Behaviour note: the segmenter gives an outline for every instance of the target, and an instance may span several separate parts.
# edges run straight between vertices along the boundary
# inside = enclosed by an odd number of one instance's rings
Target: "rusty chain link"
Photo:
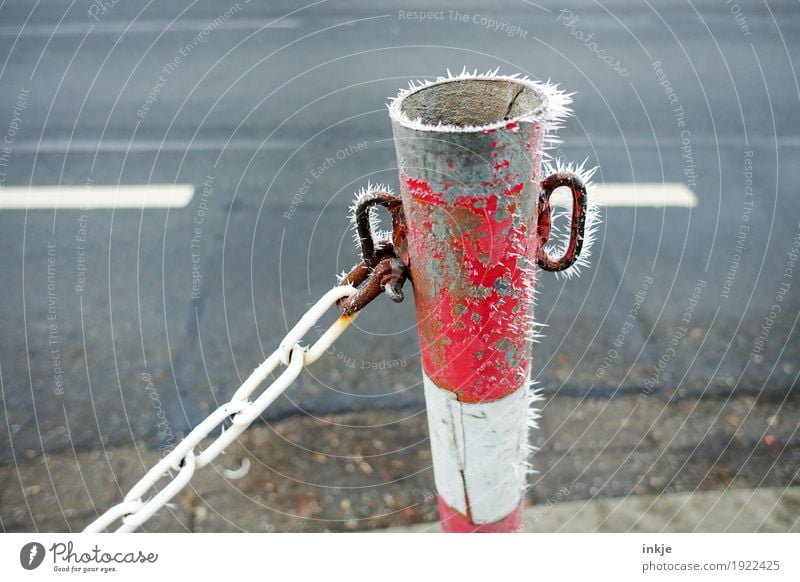
[[[356,294],[338,301],[338,307],[343,314],[353,313],[361,309],[384,291],[395,302],[401,302],[404,298],[402,287],[409,275],[409,270],[400,257],[404,246],[406,228],[400,199],[388,192],[377,190],[367,192],[356,204],[353,214],[354,221],[361,249],[362,259],[341,281],[341,285],[353,285],[359,288]],[[392,219],[391,241],[387,239],[376,240],[372,228],[371,213],[376,206],[382,206],[388,211]]]

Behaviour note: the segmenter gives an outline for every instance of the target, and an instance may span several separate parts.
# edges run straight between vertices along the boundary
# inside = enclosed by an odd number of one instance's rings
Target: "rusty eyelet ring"
[[[402,211],[402,203],[400,199],[386,192],[374,192],[372,197],[366,198],[359,203],[355,211],[355,222],[362,253],[362,260],[373,268],[377,262],[376,250],[373,235],[371,231],[370,214],[371,209],[376,206],[383,206],[390,213],[392,220],[392,239],[391,243],[398,252],[402,245],[405,234],[405,223]],[[378,241],[379,247],[386,245],[390,241]]]
[[[360,310],[384,291],[395,302],[402,302],[404,298],[402,286],[409,275],[408,267],[400,260],[397,253],[403,248],[405,233],[405,223],[400,199],[386,192],[375,192],[372,196],[361,201],[357,206],[355,212],[355,221],[362,254],[362,261],[352,269],[340,284],[358,286],[358,291],[349,297],[338,300],[337,305],[343,314],[350,314]],[[384,206],[392,217],[392,241],[386,240],[374,241],[370,221],[370,210],[375,206]]]
[[[537,256],[537,263],[543,270],[553,272],[565,270],[575,263],[581,252],[583,243],[586,212],[587,191],[584,183],[577,175],[567,172],[558,172],[548,177],[541,182],[542,189],[539,200],[538,217],[538,233],[540,244]],[[551,218],[550,197],[553,191],[560,186],[566,186],[570,188],[572,195],[572,215],[570,231],[570,240],[564,255],[558,259],[554,260],[549,257],[544,247],[550,235],[551,227]]]

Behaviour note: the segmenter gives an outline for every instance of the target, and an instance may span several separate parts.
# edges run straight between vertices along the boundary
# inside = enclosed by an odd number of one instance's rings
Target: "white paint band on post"
[[[423,380],[427,409],[436,487],[441,498],[452,508],[464,515],[470,514],[474,524],[495,523],[511,514],[519,505],[525,490],[525,480],[528,469],[527,423],[529,403],[528,390],[522,388],[503,398],[488,402],[468,403],[460,402],[454,392],[439,387],[423,372]]]

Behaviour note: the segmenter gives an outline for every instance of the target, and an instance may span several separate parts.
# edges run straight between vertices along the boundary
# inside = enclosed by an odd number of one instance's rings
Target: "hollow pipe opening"
[[[534,85],[521,79],[497,78],[499,79],[453,79],[422,87],[404,96],[400,104],[401,115],[413,123],[424,125],[426,129],[435,130],[448,126],[461,129],[467,128],[486,129],[505,123],[528,120],[535,116],[543,104],[545,98]]]

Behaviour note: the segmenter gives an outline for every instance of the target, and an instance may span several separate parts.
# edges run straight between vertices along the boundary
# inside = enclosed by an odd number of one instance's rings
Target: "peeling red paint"
[[[530,329],[533,306],[534,269],[541,239],[536,233],[538,157],[519,156],[519,146],[530,144],[534,151],[541,142],[542,128],[510,122],[500,129],[484,131],[488,136],[471,151],[490,161],[485,171],[475,171],[475,156],[463,156],[464,148],[442,149],[424,162],[432,164],[429,174],[410,169],[401,174],[405,216],[408,229],[407,250],[417,311],[423,366],[427,374],[438,386],[453,391],[462,402],[486,402],[511,394],[526,383],[530,370]],[[475,184],[467,183],[472,175]]]
[[[504,190],[503,194],[510,195],[519,195],[522,191],[524,187],[524,183],[521,182],[508,189]]]
[[[503,397],[517,390],[526,380],[529,368],[528,346],[524,321],[532,308],[533,267],[520,262],[521,257],[535,257],[538,239],[529,226],[530,222],[514,216],[519,210],[518,203],[506,200],[500,205],[500,198],[518,197],[526,185],[522,181],[509,189],[498,185],[505,181],[497,179],[483,183],[484,187],[495,188],[498,193],[480,197],[470,193],[463,187],[447,197],[423,180],[403,175],[402,180],[410,196],[406,209],[409,232],[408,241],[410,258],[425,257],[429,271],[415,278],[415,299],[420,317],[419,325],[423,365],[429,376],[440,386],[454,391],[463,402],[487,401]],[[438,227],[439,236],[431,236]],[[507,163],[496,170],[508,168]]]

